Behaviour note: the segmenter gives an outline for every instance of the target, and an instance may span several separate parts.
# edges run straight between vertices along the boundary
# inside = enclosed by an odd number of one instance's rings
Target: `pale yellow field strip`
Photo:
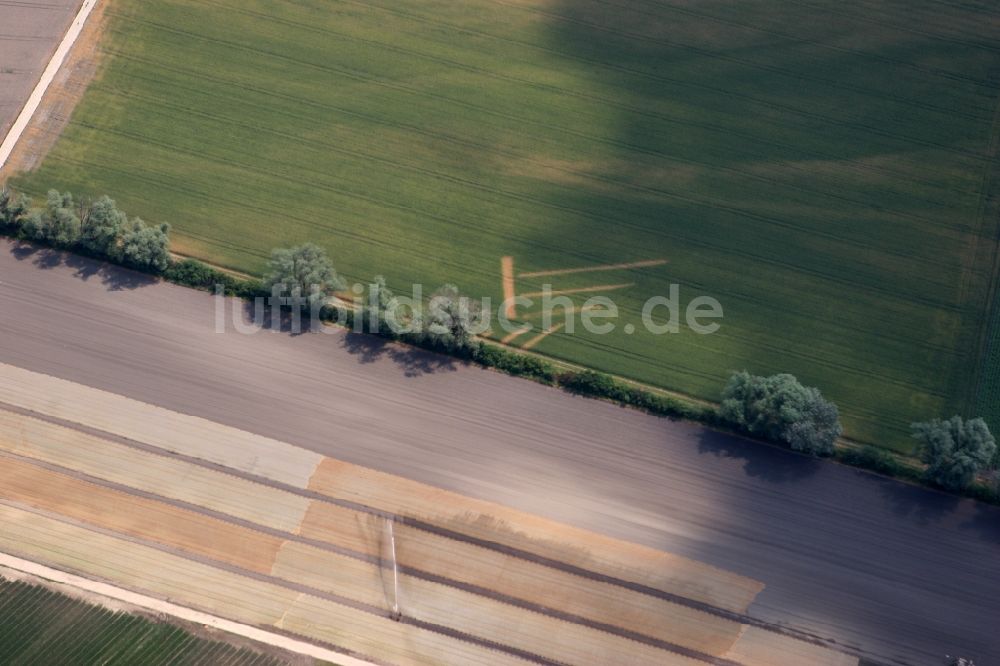
[[[204,419],[181,414],[124,397],[0,363],[0,402],[67,420],[182,454],[206,460],[303,488],[323,457],[310,451],[268,438],[220,425]]]
[[[269,574],[277,578],[341,596],[385,611],[389,610],[383,584],[382,571],[378,565],[317,548],[303,543],[288,541],[282,547]]]
[[[0,401],[139,441],[296,486],[414,517],[490,541],[494,541],[609,576],[644,585],[737,612],[743,612],[763,587],[761,583],[688,559],[606,537],[496,505],[321,456],[290,445],[88,387],[0,363]]]
[[[0,524],[4,525],[0,539],[0,550],[62,569],[67,569],[133,589],[147,592],[235,620],[255,625],[271,625],[278,620],[297,595],[296,591],[261,583],[151,548],[102,534],[0,503]]]
[[[298,523],[310,499],[172,459],[164,458],[45,421],[0,409],[0,449],[76,470],[130,487],[201,506],[256,523],[344,547],[365,554],[378,556],[384,521],[378,517],[325,503],[313,501],[308,520]],[[400,563],[556,609],[713,654],[726,652],[740,626],[716,617],[612,585],[584,579],[557,570],[401,525],[397,527]],[[272,574],[283,578],[285,560],[280,556]],[[378,601],[344,592],[345,596],[370,603]],[[39,488],[49,488],[38,476]],[[12,474],[14,466],[1,471]],[[91,503],[96,494],[84,498]]]
[[[315,501],[309,519],[299,524],[297,517],[303,516],[311,500],[180,461],[143,452],[68,428],[0,409],[0,449],[76,470],[134,488],[201,506],[275,529],[300,533],[303,537],[324,541],[368,555],[378,556],[384,522],[378,517]],[[616,586],[591,580],[402,525],[397,527],[400,563],[593,620],[712,654],[721,654],[730,648],[739,624]],[[282,578],[285,560],[280,554],[272,572]],[[9,467],[0,473],[11,474],[17,466]],[[346,595],[373,604],[372,599]],[[39,487],[53,488],[39,479]]]
[[[378,666],[371,662],[359,659],[307,642],[269,631],[175,604],[147,595],[141,594],[113,585],[92,580],[0,552],[0,568],[6,576],[11,571],[30,575],[58,585],[61,592],[67,589],[80,590],[104,599],[123,602],[132,608],[137,608],[176,618],[218,631],[250,639],[259,643],[276,647],[294,653],[340,666]]]
[[[387,611],[381,571],[377,565],[297,542],[290,542],[152,500],[128,495],[12,459],[0,459],[0,498],[28,505],[132,537],[140,538],[252,571],[328,592]],[[616,654],[630,663],[657,663],[672,656],[640,643],[522,609],[436,583],[428,583],[404,574],[401,578],[401,594],[407,595],[406,615],[498,642],[505,642],[532,653],[553,658],[572,656],[570,663],[597,666],[605,663],[608,655]]]
[[[520,608],[445,585],[416,578],[404,573],[400,577],[400,608],[405,616],[438,625],[450,627],[467,634],[515,647],[540,656],[581,666],[603,666],[610,663],[662,665],[700,663],[695,660],[611,634]],[[383,580],[378,566],[357,561],[301,543],[289,543],[282,549],[272,575],[321,590],[343,595],[368,604],[386,607]]]
[[[560,323],[549,328],[525,342],[522,346],[523,349],[530,349],[534,347],[547,337],[552,334],[562,329],[566,324]]]
[[[284,540],[160,502],[120,492],[47,470],[28,463],[7,458],[0,458],[0,498],[46,511],[137,538],[174,547],[190,553],[229,563],[246,570],[268,574]]]
[[[387,611],[381,569],[375,564],[295,542],[290,542],[159,502],[112,490],[8,458],[0,460],[0,499],[28,505],[127,536],[147,540],[289,582],[328,592]],[[437,624],[554,659],[562,658],[582,666],[602,666],[611,654],[636,664],[678,663],[671,654],[640,643],[505,604],[478,595],[402,575],[401,594],[407,595],[407,616]]]
[[[287,581],[313,586],[355,601],[385,609],[378,567],[367,562],[293,542],[160,502],[116,491],[16,460],[0,458],[0,499],[43,510],[122,535],[164,545],[188,553],[257,573],[279,577]]]
[[[153,454],[72,429],[6,410],[0,409],[0,449],[81,472],[129,487],[186,502],[278,530],[295,533],[310,503],[310,499],[176,459]]]
[[[519,273],[517,277],[522,278],[531,278],[564,275],[590,272],[624,270],[638,268],[642,268],[660,266],[669,262],[665,259],[653,259],[626,263],[610,264],[564,269],[545,270]]]
[[[381,517],[356,511],[328,503],[312,501],[298,532],[302,537],[334,544],[367,555],[381,556],[379,545],[384,536],[385,520]]]
[[[491,503],[473,499],[427,485],[328,458],[318,469],[309,487],[321,493],[371,505],[491,542],[498,543],[594,572],[706,603],[735,612],[743,613],[763,587],[762,583],[695,561],[635,544],[631,544]]]
[[[397,666],[520,666],[536,664],[507,654],[438,634],[403,623],[380,617],[368,620],[361,616],[349,614],[327,601],[304,594],[295,601],[285,615],[283,625],[286,630],[309,636],[365,654],[374,655]]]
[[[724,656],[745,666],[802,666],[807,664],[811,666],[858,666],[859,658],[752,626],[747,626],[731,650]]]
[[[616,627],[716,656],[721,655],[731,648],[742,627],[739,623],[614,585],[580,577],[495,551],[468,544],[451,543],[443,537],[404,525],[396,525],[397,558],[400,566],[408,566],[557,610],[595,622]]]
[[[436,624],[446,624],[467,633],[510,644],[549,659],[578,666],[606,666],[610,664],[629,664],[637,666],[705,666],[705,662],[615,635],[518,608],[485,597],[472,595],[457,589],[402,575],[400,579],[399,606],[405,615]]]
[[[100,534],[13,507],[0,504],[0,522],[4,527],[0,542],[0,550],[31,560],[106,580],[133,590],[156,595],[171,601],[240,622],[258,626],[275,626],[280,620],[285,630],[363,655],[378,655],[379,659],[400,666],[425,666],[432,663],[444,666],[522,666],[529,663],[506,654],[364,612],[272,584],[255,580],[125,540]]]
[[[548,311],[554,319],[560,316],[568,316],[579,312],[600,311],[604,308],[599,304],[590,304],[581,307],[571,306],[563,308],[561,307],[554,308]],[[545,311],[537,311],[539,312],[530,313],[522,315],[522,319],[536,319],[541,318],[545,315]]]
[[[500,340],[501,343],[506,344],[510,343],[517,338],[525,334],[531,330],[529,327],[521,327],[509,333]]]
[[[584,293],[612,291],[634,286],[634,283],[622,283],[618,284],[598,285],[587,287],[557,290],[547,292],[550,296]],[[529,292],[520,295],[526,298],[538,298],[544,296],[546,292]]]
[[[513,257],[509,256],[505,256],[501,258],[501,269],[502,287],[505,306],[505,314],[508,319],[512,319],[516,314],[516,307],[514,303],[515,293],[514,268]]]

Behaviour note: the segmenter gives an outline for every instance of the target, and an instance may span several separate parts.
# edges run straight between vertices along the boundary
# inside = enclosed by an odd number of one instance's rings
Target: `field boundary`
[[[4,167],[23,133],[28,127],[44,96],[84,27],[89,16],[100,0],[84,0],[80,9],[47,65],[40,78],[0,146],[0,170]]]
[[[374,663],[352,657],[306,642],[208,614],[102,582],[96,581],[4,553],[0,551],[0,566],[79,590],[128,604],[145,610],[168,615],[184,621],[209,627],[313,658],[331,662],[340,666],[380,666]]]
[[[986,366],[990,359],[996,336],[1000,331],[1000,271],[1000,192],[1000,173],[996,168],[996,163],[1000,155],[1000,97],[998,97],[991,130],[990,142],[987,154],[989,159],[984,175],[980,206],[980,215],[985,227],[989,222],[990,216],[994,217],[992,238],[993,254],[986,290],[983,314],[983,322],[978,333],[976,344],[974,349],[972,381],[967,394],[966,414],[971,414],[970,410],[978,410],[980,405],[985,384],[990,380],[991,374]]]

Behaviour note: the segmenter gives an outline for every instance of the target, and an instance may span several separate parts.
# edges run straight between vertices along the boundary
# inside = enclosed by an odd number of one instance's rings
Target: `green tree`
[[[374,278],[370,287],[369,301],[366,305],[367,310],[370,314],[367,324],[376,332],[382,335],[393,337],[405,332],[411,332],[409,328],[410,322],[404,319],[397,296],[387,287],[385,279],[381,274]]]
[[[927,476],[933,482],[949,490],[961,490],[969,486],[979,472],[990,464],[996,450],[996,443],[983,418],[964,419],[956,415],[947,420],[935,419],[930,421],[912,424],[913,437],[918,441],[922,459],[928,465]]]
[[[786,444],[794,450],[816,455],[830,455],[833,451],[836,440],[842,433],[837,407],[822,397],[818,388],[802,386],[792,374],[780,374],[769,376],[758,376],[742,371],[733,373],[724,390],[720,415],[723,421],[751,435]]]
[[[21,234],[28,239],[47,242],[58,247],[69,247],[73,245],[79,240],[81,228],[80,220],[76,212],[72,196],[69,192],[61,193],[55,190],[50,190],[47,195],[46,206],[42,211],[32,211],[25,219],[21,226]]]
[[[294,306],[305,308],[322,305],[336,289],[341,289],[345,286],[323,249],[312,243],[306,243],[295,247],[275,249],[271,254],[268,273],[264,277],[263,286],[268,290],[272,290],[277,284],[285,291],[298,296],[296,301],[289,301]]]
[[[445,284],[431,296],[428,306],[428,313],[425,319],[424,334],[430,341],[450,349],[465,349],[470,346],[475,335],[481,331],[483,320],[481,308],[477,302],[461,295],[457,287],[452,284]]]
[[[80,243],[86,249],[101,256],[110,256],[114,255],[120,240],[129,227],[129,222],[125,213],[117,208],[116,203],[107,196],[102,196],[85,211],[82,217]]]
[[[155,272],[162,272],[170,265],[169,242],[169,225],[148,226],[139,218],[130,219],[121,236],[120,243],[110,252],[110,257],[124,264],[143,270]]]
[[[29,213],[30,201],[26,196],[17,194],[5,187],[0,192],[0,225],[12,230],[19,229],[24,217]]]

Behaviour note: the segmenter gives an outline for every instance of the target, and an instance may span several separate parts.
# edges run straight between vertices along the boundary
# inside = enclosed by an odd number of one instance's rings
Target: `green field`
[[[246,648],[238,648],[228,644],[199,638],[175,626],[153,622],[138,616],[120,613],[72,599],[41,587],[0,578],[0,662],[6,666],[47,664],[65,666],[101,664],[107,666],[147,666],[193,664],[240,666],[280,666],[283,661]]]
[[[725,306],[723,328],[714,335],[589,334],[557,332],[538,343],[537,351],[713,400],[730,370],[790,371],[839,403],[849,436],[907,451],[910,421],[969,410],[977,381],[1000,214],[983,196],[995,158],[1000,83],[1000,33],[991,2],[778,0],[684,2],[680,0],[367,0],[110,0],[104,65],[61,138],[37,171],[14,182],[34,194],[54,185],[84,195],[111,194],[132,214],[173,224],[175,249],[237,269],[259,273],[271,248],[311,240],[325,246],[347,277],[363,280],[382,272],[395,289],[454,282],[467,293],[501,298],[500,258],[512,255],[517,273],[665,258],[667,265],[552,277],[556,290],[630,283],[612,293],[626,321],[636,322],[644,300],[679,282],[683,302],[707,293]],[[521,278],[517,290],[535,292],[546,278]]]

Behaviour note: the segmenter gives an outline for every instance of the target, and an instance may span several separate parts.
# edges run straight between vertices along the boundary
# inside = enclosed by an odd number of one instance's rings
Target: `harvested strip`
[[[320,590],[327,591],[388,612],[380,568],[378,564],[327,551],[298,542],[288,541],[281,548],[269,573],[277,578]]]
[[[454,541],[405,525],[396,525],[397,556],[400,566],[413,568],[496,592],[587,619],[593,622],[616,627],[709,654],[721,655],[731,648],[742,627],[739,623],[614,585],[584,578],[496,551]]]
[[[397,528],[400,564],[583,617],[711,654],[721,654],[732,646],[739,624],[615,586],[592,581],[493,551],[449,539],[400,524]],[[180,461],[143,452],[84,433],[16,413],[0,410],[0,446],[55,464],[62,464],[92,475],[174,499],[178,499],[288,532],[298,529],[270,519],[269,505],[282,506],[289,498],[310,504],[307,499]],[[323,541],[377,558],[384,519],[323,502],[313,502],[300,531],[302,537]],[[296,544],[284,544],[270,573],[284,578],[290,556],[301,553]],[[343,595],[373,604],[381,600],[341,591]],[[191,493],[190,484],[197,483],[201,492]],[[145,478],[145,482],[137,484],[130,474]],[[381,589],[377,583],[361,592]],[[9,445],[14,437],[19,437],[18,445]],[[309,584],[301,575],[296,580]],[[259,507],[247,512],[251,504]]]
[[[318,468],[309,486],[311,490],[335,497],[370,505],[488,542],[499,544],[600,574],[721,608],[736,613],[743,613],[763,587],[763,583],[692,560],[608,537],[491,503],[470,498],[424,484],[327,458]]]
[[[400,607],[405,615],[436,624],[445,624],[467,633],[514,645],[555,661],[580,666],[604,666],[615,663],[656,666],[704,666],[706,661],[685,656],[615,635],[511,606],[498,601],[409,576],[400,577]]]
[[[710,654],[720,655],[730,649],[741,628],[739,623],[614,585],[584,578],[500,552],[457,541],[404,524],[397,524],[395,530],[399,565],[522,600],[569,614]],[[383,520],[330,504],[314,502],[299,532],[302,537],[351,547],[358,552],[378,557]]]
[[[176,459],[148,453],[92,435],[10,411],[0,409],[0,449],[38,460],[76,470],[94,477],[203,507],[275,529],[295,533],[311,501],[307,498]]]
[[[299,543],[283,543],[279,539],[148,499],[128,495],[12,459],[0,460],[0,498],[23,503],[128,536],[146,540],[246,570],[264,573],[290,583],[327,592],[383,611],[387,609],[378,565]],[[657,654],[654,648],[540,615],[438,584],[414,581],[409,589],[419,589],[427,608],[438,611],[415,618],[500,644],[507,644],[531,654],[543,654],[556,661],[562,649],[556,651],[548,637],[566,637],[564,643],[587,648],[582,654],[600,653],[602,645],[639,663],[654,663],[646,653]],[[509,625],[509,632],[498,631],[496,623]],[[529,615],[533,621],[525,624],[522,616]],[[478,623],[469,620],[480,616],[479,608],[483,617]],[[520,620],[521,632],[513,629]]]
[[[421,579],[404,573],[400,577],[400,608],[407,618],[446,627],[499,644],[504,644],[554,661],[584,666],[602,666],[609,663],[649,664],[697,664],[696,660],[615,635],[534,612],[449,586]],[[289,543],[284,547],[274,570],[276,576],[323,591],[345,595],[362,602],[387,608],[379,567],[303,544]]]
[[[341,546],[366,555],[380,556],[379,544],[385,523],[385,518],[328,503],[314,500],[310,504],[303,520],[297,531],[300,536]]]
[[[283,617],[283,628],[288,631],[309,636],[336,645],[348,646],[365,654],[375,654],[397,666],[425,666],[432,664],[443,666],[524,666],[532,663],[513,656],[429,631],[405,622],[396,622],[390,619],[379,617],[360,623],[351,617],[339,613],[334,615],[330,602],[307,595],[301,595]]]
[[[179,548],[190,553],[229,563],[246,570],[268,573],[282,544],[282,539],[241,528],[232,524],[156,501],[119,492],[9,458],[0,458],[0,498],[25,504],[120,533]]]
[[[139,544],[92,531],[17,508],[0,504],[0,524],[4,525],[0,549],[25,558],[111,581],[128,588],[152,594],[185,605],[252,625],[280,626],[283,630],[363,655],[374,655],[397,666],[424,666],[430,662],[444,666],[525,666],[527,662],[509,655],[389,619],[217,568]]]
[[[178,413],[121,396],[4,364],[0,364],[0,402],[45,414],[193,457],[199,458],[302,488],[306,486],[322,456],[298,447],[199,418]]]
[[[505,309],[505,316],[509,319],[516,317],[516,307],[514,301],[515,295],[514,266],[513,257],[509,256],[505,256],[501,258],[501,268],[502,286]]]
[[[726,658],[736,661],[745,666],[799,666],[806,664],[813,666],[858,666],[859,659],[853,656],[752,626],[746,626],[730,652],[726,654]]]
[[[634,286],[634,283],[621,283],[619,284],[597,285],[588,287],[557,290],[547,292],[550,295],[561,295],[618,290],[629,287]],[[520,295],[525,298],[539,298],[544,296],[546,292],[531,292]]]
[[[252,585],[253,581],[167,553],[122,539],[112,537],[0,503],[0,521],[3,525],[0,549],[25,558],[116,583],[130,589],[146,591],[166,599],[254,625],[270,625],[277,621],[295,598],[297,592],[271,585]]]
[[[655,259],[624,263],[600,265],[563,269],[545,270],[521,273],[517,276],[520,278],[527,278],[542,277],[601,271],[606,271],[623,270],[659,266],[667,263],[667,259]]]

